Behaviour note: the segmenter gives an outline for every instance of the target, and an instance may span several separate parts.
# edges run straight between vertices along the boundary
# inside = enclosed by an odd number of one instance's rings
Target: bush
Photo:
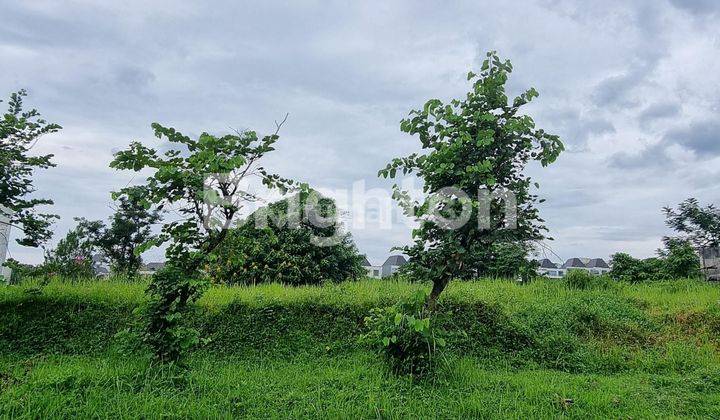
[[[585,290],[591,288],[592,284],[594,281],[594,276],[588,272],[584,270],[568,270],[567,274],[563,279],[564,283],[568,288],[572,289]]]
[[[308,193],[301,193],[289,199],[279,201],[257,211],[248,217],[241,226],[230,231],[224,241],[215,251],[207,270],[214,281],[226,284],[257,284],[274,282],[293,285],[319,284],[325,281],[338,282],[363,276],[365,271],[362,266],[363,256],[359,254],[349,233],[343,232],[337,219],[335,202],[312,191]],[[299,206],[294,211],[292,206]]]
[[[399,303],[391,307],[371,309],[371,315],[365,318],[365,322],[368,332],[362,336],[362,340],[368,344],[379,354],[385,358],[393,372],[397,374],[408,374],[418,377],[426,376],[432,372],[438,356],[438,350],[445,346],[444,331],[438,328],[432,316],[423,310],[427,297],[427,293],[419,291],[410,300]]]

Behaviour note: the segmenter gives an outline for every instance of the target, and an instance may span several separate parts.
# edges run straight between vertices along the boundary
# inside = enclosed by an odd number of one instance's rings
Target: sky
[[[541,213],[554,240],[545,242],[552,260],[574,257],[608,257],[619,250],[640,257],[653,256],[667,230],[661,208],[694,196],[705,204],[720,202],[720,3],[716,0],[580,1],[545,0],[504,2],[384,1],[203,2],[145,1],[103,2],[81,1],[0,1],[0,98],[24,87],[29,93],[26,104],[38,109],[47,120],[63,125],[63,131],[42,138],[34,152],[55,154],[56,168],[36,173],[37,195],[55,200],[52,210],[63,218],[54,226],[56,242],[74,225],[73,217],[105,219],[113,212],[109,193],[139,179],[107,167],[114,153],[135,140],[160,147],[149,126],[155,121],[192,135],[250,129],[271,134],[276,122],[288,114],[277,149],[264,164],[270,171],[329,190],[348,190],[362,182],[366,189],[390,189],[392,181],[377,178],[377,171],[393,158],[418,151],[418,140],[400,132],[399,121],[432,97],[447,101],[468,91],[467,72],[479,68],[486,51],[495,50],[515,66],[507,88],[512,95],[534,86],[541,95],[526,109],[540,128],[560,136],[568,150],[547,169],[531,165],[527,170],[540,185]],[[377,265],[390,254],[390,248],[410,242],[410,228],[397,216],[389,228],[369,223],[362,227],[348,225],[361,252]],[[33,263],[42,261],[42,251],[12,244],[9,251],[14,258]],[[147,253],[146,260],[162,260],[161,250]]]

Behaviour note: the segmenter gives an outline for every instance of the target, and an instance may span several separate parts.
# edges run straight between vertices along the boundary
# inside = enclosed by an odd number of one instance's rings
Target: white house
[[[586,271],[594,275],[602,275],[606,274],[610,271],[610,267],[603,259],[599,258],[589,259],[591,258],[578,258],[577,257],[568,259],[564,264],[554,263],[548,259],[539,260],[539,266],[537,270],[538,274],[550,278],[563,278],[569,271],[576,270],[581,270]]]
[[[564,277],[565,273],[565,269],[561,268],[561,265],[553,262],[546,258],[539,261],[539,265],[537,271],[539,275],[547,277],[556,279]]]
[[[396,273],[399,269],[401,267],[407,263],[406,259],[400,255],[395,255],[387,258],[387,260],[383,263],[382,268],[382,277],[388,277]]]
[[[367,276],[373,278],[381,278],[382,276],[382,266],[377,266],[371,265],[371,264],[367,258],[366,256],[362,264],[366,271],[367,272]]]
[[[161,269],[164,268],[165,264],[164,262],[151,262],[149,263],[143,264],[138,271],[139,275],[147,275],[149,276],[154,274]]]
[[[6,260],[10,235],[10,227],[9,212],[4,208],[0,206],[0,282],[8,282],[10,279],[11,271],[8,267],[2,267]]]
[[[387,258],[387,260],[380,266],[371,265],[367,258],[364,258],[363,265],[367,272],[368,277],[375,278],[383,278],[388,277],[396,273],[400,267],[407,263],[406,259],[400,255],[395,255]]]

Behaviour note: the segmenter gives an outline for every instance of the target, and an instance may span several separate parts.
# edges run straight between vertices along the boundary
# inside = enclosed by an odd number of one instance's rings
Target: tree
[[[208,283],[200,269],[215,257],[214,250],[222,243],[244,204],[259,200],[257,196],[241,187],[241,182],[256,176],[266,187],[279,189],[284,192],[294,182],[267,172],[259,163],[266,154],[273,151],[281,124],[277,124],[276,133],[259,138],[253,130],[220,136],[203,133],[195,140],[171,128],[153,123],[156,138],[167,140],[174,147],[163,154],[134,141],[128,149],[117,153],[110,166],[117,169],[138,171],[147,170],[151,172],[144,184],[124,189],[114,194],[114,199],[136,193],[142,206],[172,210],[180,218],[163,224],[160,235],[137,250],[141,252],[154,245],[168,243],[166,255],[168,261],[164,269],[155,274],[147,290],[150,300],[146,310],[146,326],[142,336],[159,361],[181,363],[183,354],[201,341],[198,332],[183,323],[191,303],[200,298]]]
[[[662,208],[666,216],[666,224],[671,228],[682,234],[697,248],[712,247],[716,247],[720,246],[720,210],[711,204],[706,207],[701,207],[697,199],[693,198],[689,198],[678,205],[678,210],[668,207]]]
[[[555,161],[564,148],[558,137],[536,128],[532,117],[519,113],[522,107],[539,95],[532,87],[509,103],[505,90],[505,84],[512,69],[510,61],[501,61],[495,52],[489,52],[483,63],[480,74],[468,73],[468,79],[473,81],[472,89],[464,99],[454,99],[447,105],[436,99],[429,100],[421,110],[411,111],[410,117],[401,121],[401,131],[418,136],[424,153],[395,159],[379,172],[380,176],[394,178],[400,171],[404,174],[414,173],[424,181],[423,190],[425,197],[422,203],[411,200],[409,193],[394,185],[394,196],[406,213],[417,218],[421,225],[413,231],[414,245],[401,248],[411,259],[405,270],[418,279],[433,281],[433,287],[428,299],[427,308],[434,309],[438,297],[452,278],[466,279],[488,272],[488,252],[494,244],[502,242],[518,243],[542,239],[546,230],[535,206],[538,197],[530,192],[532,181],[523,171],[529,160],[535,160],[546,166]],[[508,201],[514,204],[511,213],[516,211],[516,216],[490,218],[485,216],[499,214]],[[448,218],[456,220],[461,215],[472,222],[462,223],[446,222]]]
[[[335,202],[311,190],[302,192],[290,198],[273,203],[256,211],[245,220],[239,228],[232,229],[225,241],[214,251],[217,256],[208,267],[208,273],[216,281],[231,284],[253,284],[275,282],[294,285],[317,284],[326,281],[337,282],[361,276],[365,271],[362,266],[363,256],[359,254],[350,234],[343,231],[337,219],[337,210]]]
[[[43,271],[49,275],[58,275],[66,279],[77,279],[94,277],[93,256],[95,249],[93,242],[85,225],[81,223],[73,229],[68,232],[65,238],[61,239],[53,250],[46,251]]]
[[[660,280],[670,280],[680,278],[694,278],[700,276],[700,265],[699,258],[692,245],[687,240],[674,238],[665,238],[665,249],[657,250],[658,256],[645,259],[637,259],[625,253],[617,253],[612,256],[610,275],[613,279],[635,283]]]
[[[658,250],[658,253],[664,261],[664,269],[665,275],[669,278],[696,278],[700,276],[701,272],[701,267],[699,257],[692,244],[688,240],[673,238],[665,238],[665,250]]]
[[[538,262],[528,260],[528,255],[534,250],[529,242],[499,242],[493,244],[489,250],[487,260],[489,261],[487,265],[487,270],[484,274],[490,277],[513,278],[519,277],[525,281],[537,274]]]
[[[59,216],[39,212],[37,207],[54,204],[52,200],[30,197],[36,191],[32,177],[35,169],[45,169],[56,166],[51,162],[53,155],[30,156],[30,152],[42,135],[59,131],[61,127],[56,124],[48,123],[42,118],[37,110],[23,111],[23,98],[27,96],[26,91],[21,90],[10,97],[8,110],[0,121],[0,210],[9,213],[9,224],[23,232],[23,237],[16,239],[19,245],[37,247],[52,237],[51,224]]]
[[[141,201],[141,191],[128,188],[125,195],[120,197],[118,206],[110,221],[109,227],[99,220],[93,222],[81,220],[92,238],[94,244],[102,254],[105,259],[109,261],[113,274],[131,277],[135,276],[142,263],[142,259],[139,250],[140,246],[153,239],[152,226],[160,221],[160,212],[145,207]]]

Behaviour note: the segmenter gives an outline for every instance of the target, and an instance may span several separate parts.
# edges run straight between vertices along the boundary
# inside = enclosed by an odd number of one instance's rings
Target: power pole
[[[2,265],[5,263],[8,249],[11,225],[8,212],[2,207],[0,207],[0,282],[10,283],[10,269]]]

